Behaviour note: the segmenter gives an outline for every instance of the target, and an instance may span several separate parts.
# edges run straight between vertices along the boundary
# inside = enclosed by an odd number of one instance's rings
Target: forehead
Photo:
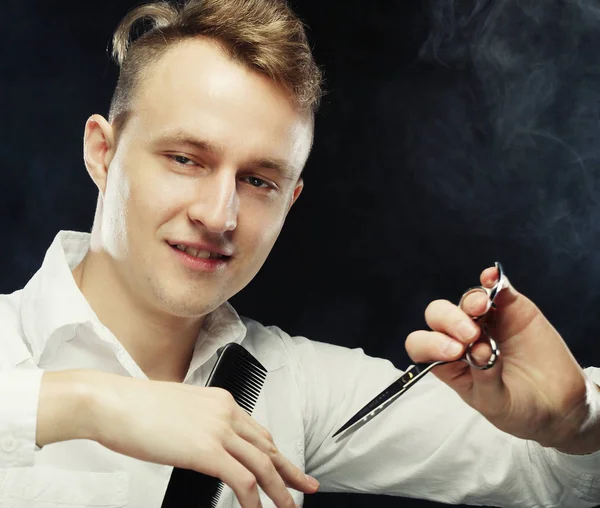
[[[157,137],[163,132],[182,131],[205,138],[210,142],[236,150],[240,152],[268,152],[270,156],[294,159],[296,164],[303,165],[308,155],[312,137],[312,121],[309,113],[298,111],[288,93],[267,77],[232,60],[217,44],[205,39],[194,39],[177,44],[145,69],[131,108],[132,118],[148,137]]]

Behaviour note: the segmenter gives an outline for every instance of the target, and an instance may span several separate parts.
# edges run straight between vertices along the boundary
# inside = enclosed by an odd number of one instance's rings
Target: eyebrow
[[[245,166],[249,169],[258,168],[273,170],[279,173],[284,180],[295,181],[298,177],[294,168],[285,161],[275,158],[262,158],[260,159],[253,160]]]
[[[155,144],[176,144],[192,146],[197,149],[208,153],[212,155],[219,156],[223,155],[224,149],[216,144],[194,137],[183,132],[177,132],[157,137],[154,141]]]
[[[178,144],[191,146],[200,151],[207,153],[216,157],[221,157],[225,151],[223,147],[205,140],[192,136],[184,132],[175,132],[155,139],[155,143],[166,144]],[[297,179],[296,171],[288,162],[282,159],[271,157],[266,157],[252,160],[245,164],[243,168],[250,169],[259,168],[277,171],[283,179],[294,181]]]

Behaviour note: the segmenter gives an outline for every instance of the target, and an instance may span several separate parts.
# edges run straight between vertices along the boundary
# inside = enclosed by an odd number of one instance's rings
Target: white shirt
[[[402,373],[388,361],[367,356],[361,349],[352,350],[288,335],[277,327],[266,327],[250,319],[240,318],[227,302],[211,314],[200,334],[185,383],[203,387],[215,359],[216,349],[229,342],[242,343],[268,370],[267,380],[253,414],[257,421],[270,430],[278,447],[290,460],[321,481],[321,491],[381,493],[455,503],[523,507],[593,507],[600,502],[600,453],[583,456],[570,456],[503,433],[464,403],[453,391],[430,373],[376,419],[341,443],[330,437],[353,413]],[[35,432],[41,372],[69,369],[95,369],[143,379],[147,378],[113,334],[98,319],[73,280],[71,271],[81,262],[89,248],[89,234],[61,231],[47,252],[42,267],[22,290],[0,297],[0,508],[160,508],[170,475],[170,467],[140,461],[113,452],[92,441],[76,440],[52,444],[40,449],[35,446]],[[222,508],[239,507],[230,489],[226,488],[219,504]],[[588,369],[588,374],[599,383],[600,369]],[[302,505],[302,494],[291,491],[297,504]],[[272,502],[261,493],[264,507],[273,507]]]

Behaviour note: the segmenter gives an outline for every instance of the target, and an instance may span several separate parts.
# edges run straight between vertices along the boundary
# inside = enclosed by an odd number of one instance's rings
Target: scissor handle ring
[[[480,285],[469,288],[462,295],[458,305],[462,310],[462,305],[465,299],[470,295],[477,292],[485,293],[487,300],[485,310],[480,314],[476,316],[472,316],[472,319],[476,322],[485,317],[491,308],[495,308],[496,307],[494,302],[499,292],[508,286],[508,281],[504,273],[503,267],[500,262],[495,262],[495,266],[498,271],[498,281],[490,288]]]
[[[482,365],[478,365],[471,355],[471,350],[473,346],[479,342],[479,341],[470,344],[467,348],[465,353],[465,357],[464,361],[474,368],[478,370],[486,370],[494,366],[500,354],[496,341],[487,334],[486,337],[492,350],[492,352],[486,364]]]
[[[485,316],[493,305],[493,298],[491,298],[492,293],[496,288],[487,288],[483,286],[475,286],[468,289],[463,294],[459,302],[458,307],[462,309],[462,306],[465,299],[472,294],[477,293],[484,293],[487,297],[485,310],[480,314],[472,317],[473,321],[477,321]]]

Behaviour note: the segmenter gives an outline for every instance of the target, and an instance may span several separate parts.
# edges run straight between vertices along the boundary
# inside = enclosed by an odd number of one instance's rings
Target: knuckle
[[[229,420],[233,420],[236,416],[239,410],[239,407],[235,401],[231,393],[226,390],[218,388],[216,393],[216,397],[218,402],[218,409],[220,413],[223,418]]]
[[[261,429],[261,433],[264,438],[271,443],[273,443],[273,439],[272,435],[266,428],[262,427]]]
[[[228,391],[222,388],[212,388],[214,396],[222,403],[224,404],[228,404],[235,403],[234,399],[231,393]]]
[[[245,474],[240,478],[240,484],[241,488],[244,492],[249,493],[257,489],[258,483],[256,477],[251,473],[249,472]]]
[[[284,508],[296,508],[296,506],[297,506],[293,500],[293,499],[289,493],[283,499],[281,504],[280,505]]]
[[[267,446],[267,448],[265,452],[267,456],[271,457],[272,458],[276,457],[279,453],[279,451],[277,447],[274,443],[270,442]]]
[[[273,474],[275,470],[273,463],[269,457],[262,452],[261,455],[256,461],[254,465],[253,471],[255,475],[259,478],[262,483],[271,483]]]
[[[219,443],[222,448],[223,444],[229,441],[234,434],[233,430],[229,427],[225,425],[216,425],[212,430],[213,437],[216,443]]]
[[[307,480],[306,478],[306,474],[299,468],[295,465],[291,463],[290,463],[292,467],[291,470],[291,475],[294,481],[298,483],[299,484],[305,484]]]

